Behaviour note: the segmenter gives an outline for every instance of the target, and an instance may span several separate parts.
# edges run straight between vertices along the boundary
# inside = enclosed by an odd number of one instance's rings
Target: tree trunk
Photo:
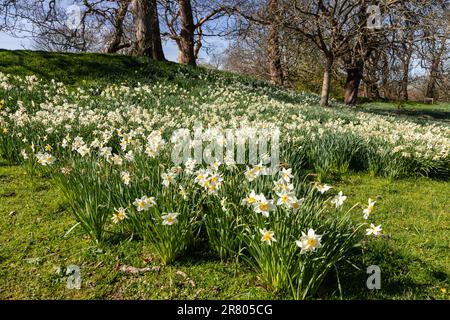
[[[105,53],[115,53],[121,49],[130,45],[128,44],[121,44],[122,39],[123,35],[123,23],[127,13],[129,4],[129,0],[123,0],[119,2],[119,7],[116,14],[114,24],[114,28],[111,42],[109,44],[105,50]]]
[[[153,57],[152,43],[153,43],[152,35],[151,8],[149,0],[133,0],[133,9],[132,11],[134,20],[135,34],[135,42],[134,53],[139,56],[144,56]]]
[[[156,0],[150,0],[150,15],[152,34],[152,49],[153,59],[160,61],[164,61],[166,60],[164,54],[162,46],[160,30],[159,21],[157,2]]]
[[[322,89],[320,102],[320,106],[325,107],[323,106],[328,106],[328,103],[331,85],[331,77],[332,69],[334,61],[333,57],[330,56],[326,58],[326,59],[324,71]]]
[[[364,80],[366,87],[366,96],[369,98],[374,99],[378,99],[381,97],[377,83],[371,80]]]
[[[437,84],[439,77],[440,73],[439,68],[441,63],[442,57],[446,49],[446,42],[448,33],[446,33],[444,37],[442,39],[440,45],[439,51],[435,54],[433,56],[431,68],[427,86],[426,97],[437,99]]]
[[[402,61],[402,70],[403,74],[401,82],[401,98],[404,102],[409,100],[408,92],[409,76],[409,70],[413,51],[414,47],[413,48],[414,42],[413,44],[414,38],[414,33],[410,32],[407,39],[406,38],[403,47],[405,52]]]
[[[355,67],[350,68],[346,68],[347,76],[346,82],[344,88],[345,95],[344,96],[344,100],[345,104],[350,105],[356,105],[358,97],[359,88],[362,78],[363,74],[363,70],[362,63],[358,63]]]
[[[383,98],[385,99],[389,99],[391,95],[390,94],[388,86],[390,71],[388,58],[386,52],[384,52],[383,55],[382,59],[383,63],[382,71],[381,86],[383,93]]]
[[[433,59],[429,77],[427,87],[426,93],[426,97],[431,98],[436,98],[437,94],[436,89],[436,85],[438,77],[438,71],[439,63],[440,61],[434,57]]]
[[[378,65],[378,61],[380,60],[380,56],[379,52],[376,52],[367,59],[367,63],[365,67],[365,71],[364,82],[366,86],[366,93],[367,97],[374,99],[380,99],[380,93],[378,84],[379,82],[379,74],[377,73]]]
[[[403,76],[401,82],[401,98],[404,102],[409,100],[408,92],[409,76],[409,74],[410,55],[408,54],[407,54],[404,59],[403,63],[402,64]]]
[[[191,4],[191,0],[178,0],[181,20],[181,29],[179,43],[179,62],[183,64],[196,65],[196,62],[194,48],[194,39],[195,25],[193,20],[193,16]]]
[[[278,7],[278,0],[269,0],[268,7],[268,15],[271,22],[269,25],[267,45],[268,50],[269,70],[270,74],[270,78],[272,82],[278,85],[283,85],[283,74],[281,62],[281,58],[279,36],[279,30]]]

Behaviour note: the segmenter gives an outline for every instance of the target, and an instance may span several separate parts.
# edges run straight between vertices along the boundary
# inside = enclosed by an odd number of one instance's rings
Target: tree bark
[[[388,57],[386,52],[384,52],[382,56],[383,65],[382,67],[381,86],[383,93],[383,98],[388,100],[391,96],[388,86],[390,70],[389,65]]]
[[[380,93],[378,85],[379,81],[379,74],[377,73],[378,63],[380,59],[380,52],[376,52],[370,56],[368,60],[367,58],[367,63],[365,67],[365,72],[364,81],[366,88],[367,97],[374,99],[380,99]]]
[[[437,93],[437,83],[439,78],[440,72],[439,68],[441,63],[442,57],[446,49],[447,32],[444,37],[441,40],[439,51],[435,54],[433,55],[431,68],[427,86],[426,97],[437,99],[438,98]]]
[[[139,56],[144,56],[153,57],[152,42],[153,44],[152,33],[151,8],[149,0],[133,0],[133,9],[132,11],[134,20],[135,34],[135,42],[134,53]]]
[[[358,63],[355,67],[349,68],[346,69],[347,75],[346,82],[344,88],[344,100],[345,104],[350,105],[356,105],[358,97],[359,88],[363,75],[363,70],[362,63]]]
[[[268,27],[268,38],[267,42],[269,69],[271,82],[278,85],[283,85],[283,73],[282,69],[280,48],[279,33],[278,5],[278,0],[269,0],[268,7],[268,12],[269,20],[271,21]]]
[[[405,41],[403,45],[404,51],[404,55],[402,61],[402,72],[403,74],[401,82],[401,98],[404,102],[409,100],[408,92],[409,78],[409,72],[413,50],[414,42],[413,44],[414,38],[414,36],[412,32],[410,32],[407,39],[405,39]]]
[[[114,28],[111,42],[110,42],[105,51],[105,53],[115,53],[121,49],[125,47],[129,46],[129,44],[121,44],[122,39],[123,35],[123,23],[127,13],[128,12],[129,0],[123,0],[119,2],[119,7],[116,14],[114,24]]]
[[[153,59],[160,61],[166,61],[163,50],[162,46],[160,30],[159,21],[157,2],[156,0],[150,0],[150,15],[152,34],[152,54]]]
[[[323,106],[328,106],[329,97],[331,85],[331,76],[334,60],[332,56],[328,56],[326,59],[323,77],[322,91],[321,92],[320,106],[325,107]]]
[[[183,64],[196,65],[195,53],[194,48],[195,43],[194,41],[195,25],[193,20],[193,16],[191,4],[191,0],[178,0],[181,20],[181,29],[179,41],[177,43],[179,46],[179,62]]]
[[[411,55],[407,54],[404,59],[403,63],[402,64],[402,68],[403,76],[401,82],[401,99],[404,101],[408,101],[409,99],[408,93],[409,75],[410,56]]]

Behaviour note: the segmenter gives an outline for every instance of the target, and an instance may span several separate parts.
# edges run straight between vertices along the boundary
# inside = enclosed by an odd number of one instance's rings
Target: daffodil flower
[[[331,186],[324,184],[325,185],[317,184],[316,187],[318,191],[322,194],[323,194],[327,191],[332,188]]]
[[[112,217],[112,219],[113,223],[117,224],[117,223],[126,219],[127,217],[126,209],[125,209],[121,207],[119,209],[115,209],[114,208],[115,212]]]
[[[170,226],[178,222],[177,217],[180,214],[178,213],[167,213],[163,215],[162,216],[163,221],[162,223],[163,225],[167,225]]]
[[[376,201],[372,201],[372,200],[370,197],[368,200],[368,206],[367,208],[363,210],[363,218],[367,220],[370,215],[373,211]]]
[[[303,231],[302,236],[300,240],[295,241],[296,245],[301,248],[301,254],[315,251],[316,249],[321,247],[321,241],[322,235],[317,235],[311,227],[306,235]]]
[[[274,232],[269,230],[263,229],[259,229],[260,232],[262,236],[261,239],[262,242],[266,242],[269,245],[273,244],[271,243],[273,242],[277,242],[277,241],[274,237]]]
[[[366,229],[366,235],[372,235],[376,236],[380,235],[382,230],[381,225],[376,226],[372,223],[371,223],[369,228]]]
[[[336,208],[338,208],[342,206],[344,202],[347,198],[347,196],[343,195],[343,193],[341,190],[331,201],[331,203],[335,205]]]

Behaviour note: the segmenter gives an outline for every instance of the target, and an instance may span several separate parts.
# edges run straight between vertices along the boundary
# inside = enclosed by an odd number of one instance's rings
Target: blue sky
[[[12,36],[2,32],[0,32],[0,49],[18,50],[23,49],[32,49],[32,42],[27,38],[16,38]],[[176,44],[172,41],[168,41],[163,44],[165,54],[167,59],[175,62],[177,61],[178,51]],[[208,59],[207,53],[201,52],[201,58]]]
[[[17,38],[3,32],[0,32],[0,49],[16,50],[27,49],[32,49],[32,41],[27,38]],[[163,41],[163,48],[166,58],[171,61],[177,62],[178,53],[178,49],[174,41]],[[210,47],[214,47],[215,52],[221,52],[225,49],[227,45],[227,41],[224,39],[215,38],[211,38],[207,40]],[[205,62],[209,61],[210,57],[206,51],[202,49],[200,52],[200,62]]]
[[[32,41],[28,38],[15,38],[10,35],[0,31],[0,49],[18,50],[23,49],[32,49]],[[210,61],[210,56],[205,49],[206,46],[213,49],[214,53],[219,53],[223,51],[228,45],[228,41],[223,38],[215,37],[208,37],[208,39],[204,39],[204,45],[200,51],[199,56],[199,62],[202,63]],[[176,45],[174,41],[163,41],[163,48],[165,55],[168,60],[176,62],[178,55],[178,50]],[[77,2],[73,0],[61,0],[58,4],[62,6],[63,8],[75,3]]]

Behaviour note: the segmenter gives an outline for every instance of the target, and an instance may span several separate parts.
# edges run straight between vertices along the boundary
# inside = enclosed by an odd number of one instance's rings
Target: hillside
[[[329,108],[319,108],[316,94],[295,92],[235,74],[117,55],[52,53],[2,50],[0,54],[0,244],[0,297],[7,299],[28,298],[185,299],[258,299],[353,298],[448,299],[450,223],[447,219],[450,133],[447,121],[411,116],[392,117],[344,106],[334,100]],[[279,129],[279,157],[281,170],[266,176],[264,164],[240,163],[226,157],[211,163],[174,164],[172,151],[183,134],[178,129],[192,130],[199,122],[203,125],[202,142],[218,140],[226,130],[235,130],[237,138],[251,138],[252,128],[267,140]],[[383,290],[369,291],[366,286],[366,267],[373,264],[379,265],[383,275]],[[78,265],[82,271],[81,291],[66,289],[68,265]],[[320,237],[312,238],[312,247],[299,240],[313,228]]]

